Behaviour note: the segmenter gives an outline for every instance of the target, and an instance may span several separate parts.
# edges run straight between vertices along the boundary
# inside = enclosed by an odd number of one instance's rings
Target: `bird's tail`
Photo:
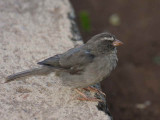
[[[52,72],[52,68],[51,68],[47,66],[43,66],[39,67],[31,69],[17,73],[11,75],[7,77],[6,78],[5,84],[6,83],[12,81],[18,78],[29,76],[33,75],[37,75],[50,74],[48,73]]]

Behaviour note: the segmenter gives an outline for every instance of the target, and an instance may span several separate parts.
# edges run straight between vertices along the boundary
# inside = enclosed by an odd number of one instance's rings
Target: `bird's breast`
[[[96,82],[94,83],[101,81],[106,77],[109,76],[109,75],[114,68],[116,67],[118,59],[117,58],[116,54],[109,54],[111,55],[106,55],[95,58],[95,59],[91,64],[87,66],[86,71],[86,77],[88,73],[88,77],[89,76],[91,77],[87,80],[89,81]]]

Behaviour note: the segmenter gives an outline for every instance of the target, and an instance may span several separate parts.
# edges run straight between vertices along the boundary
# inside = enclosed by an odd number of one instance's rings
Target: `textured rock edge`
[[[96,107],[98,103],[92,102],[76,101],[69,101],[70,94],[75,93],[71,91],[66,89],[61,89],[61,87],[53,84],[57,82],[58,78],[54,78],[55,81],[52,81],[54,76],[53,74],[45,77],[41,76],[35,78],[34,76],[26,80],[21,81],[17,81],[7,84],[2,84],[0,89],[1,93],[1,102],[0,106],[3,108],[0,114],[1,118],[8,119],[8,118],[12,119],[19,118],[30,119],[34,117],[37,118],[52,118],[54,119],[55,117],[63,119],[67,116],[73,118],[73,117],[77,118],[81,118],[98,119],[106,119],[104,118],[110,119],[110,117],[103,112],[99,111]],[[44,20],[43,25],[44,29],[40,30],[41,35],[47,31],[49,27],[49,30],[56,30],[60,26],[64,30],[60,32],[60,38],[62,33],[65,40],[62,47],[61,45],[60,39],[56,32],[53,36],[49,36],[48,39],[44,37],[40,39],[39,34],[32,34],[33,30],[39,30],[39,26],[32,26],[33,22],[27,27],[26,32],[22,30],[20,25],[22,20],[24,20],[24,24],[28,26],[28,21],[25,21],[23,16],[23,12],[25,15],[25,19],[28,20],[28,13],[26,14],[25,10],[29,10],[34,8],[36,1],[34,1],[33,6],[30,7],[31,1],[30,3],[20,4],[20,9],[18,9],[15,2],[18,0],[15,0],[12,2],[8,0],[8,2],[15,5],[13,9],[9,9],[10,4],[7,4],[7,7],[4,7],[1,9],[6,11],[1,14],[5,16],[1,23],[5,23],[4,19],[8,20],[5,29],[1,29],[2,33],[4,32],[5,38],[2,38],[2,46],[1,44],[2,52],[2,63],[0,74],[3,76],[0,76],[2,79],[8,75],[20,71],[33,65],[43,57],[47,58],[48,57],[57,53],[59,49],[63,49],[63,51],[60,50],[59,52],[64,52],[63,45],[65,48],[69,42],[69,47],[66,48],[66,50],[72,46],[73,48],[73,43],[77,44],[82,42],[80,36],[77,31],[77,35],[72,33],[76,33],[76,27],[72,27],[70,23],[74,26],[71,19],[69,20],[67,16],[68,12],[73,14],[67,1],[67,9],[70,11],[64,12],[66,17],[59,22],[63,25],[60,24],[54,29],[49,26],[46,27],[45,21],[48,24],[45,19],[39,19],[39,15],[37,13],[38,20]],[[67,26],[64,26],[62,20],[64,20],[67,19]],[[74,36],[70,42],[71,38],[65,38],[69,35],[74,34]],[[18,22],[17,26],[13,29],[11,28],[14,23]],[[100,105],[102,106],[98,109],[105,109],[104,103]],[[37,51],[36,46],[37,42],[40,45]],[[45,40],[45,45],[38,42],[43,42],[41,39]],[[47,14],[41,10],[43,17]],[[31,15],[34,12],[36,13],[37,11],[29,11]],[[67,114],[72,112],[77,113],[77,115],[71,114]],[[17,12],[13,14],[6,15],[11,12]],[[96,96],[104,99],[103,95],[102,97],[97,95]],[[56,18],[62,17],[60,13],[60,16],[56,16]],[[67,35],[62,32],[69,32]],[[39,49],[41,47],[45,47],[45,49]],[[23,35],[23,41],[20,39]],[[22,19],[21,19],[20,14],[22,13]],[[29,8],[26,9],[26,4]],[[20,45],[13,44],[14,42]],[[34,92],[30,94],[31,90]],[[14,31],[8,31],[12,29]],[[46,8],[51,7],[50,5]],[[13,21],[12,17],[15,18]],[[71,33],[72,29],[74,32]],[[17,33],[18,37],[15,36]],[[16,15],[18,17],[13,17]],[[61,47],[56,47],[60,45]],[[39,21],[40,24],[42,21]],[[41,5],[39,8],[41,9]],[[28,45],[28,47],[24,47]],[[7,18],[11,17],[10,19]],[[71,110],[76,109],[73,111]]]

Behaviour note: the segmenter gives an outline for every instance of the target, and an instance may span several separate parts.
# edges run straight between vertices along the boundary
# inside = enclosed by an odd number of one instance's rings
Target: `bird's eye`
[[[109,40],[113,41],[115,39],[112,37],[104,37],[104,40]]]

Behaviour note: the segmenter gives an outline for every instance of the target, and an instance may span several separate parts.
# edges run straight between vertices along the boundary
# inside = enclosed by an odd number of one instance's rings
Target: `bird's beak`
[[[121,41],[116,39],[117,40],[113,40],[115,41],[111,44],[116,47],[117,46],[123,45],[123,41],[122,43]]]

